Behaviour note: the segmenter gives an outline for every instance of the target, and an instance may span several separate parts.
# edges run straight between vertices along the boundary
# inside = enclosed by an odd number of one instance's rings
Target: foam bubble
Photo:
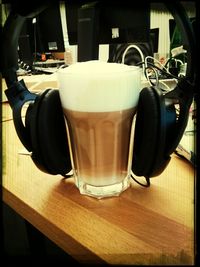
[[[117,63],[110,63],[94,60],[92,61],[80,62],[73,64],[66,68],[60,69],[57,73],[58,75],[59,89],[62,105],[65,108],[73,110],[94,112],[122,110],[134,107],[136,107],[138,102],[140,89],[141,89],[141,70],[139,67],[126,65]]]

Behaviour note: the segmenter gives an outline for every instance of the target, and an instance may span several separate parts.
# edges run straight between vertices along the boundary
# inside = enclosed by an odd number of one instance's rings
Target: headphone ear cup
[[[32,117],[34,106],[35,100],[34,102],[30,102],[27,109],[25,117],[25,126],[29,142],[29,145],[28,150],[31,151],[33,150],[32,142],[31,133],[31,125]]]
[[[71,164],[66,128],[65,122],[62,109],[58,90],[48,89],[37,97],[33,107],[32,107],[30,118],[30,130],[33,150],[32,153],[32,158],[37,167],[43,171],[52,174],[61,174],[63,175],[67,173],[72,169]]]
[[[157,175],[160,171],[161,166],[162,168],[166,162],[166,160],[162,161],[164,153],[166,135],[165,128],[165,110],[164,101],[162,96],[157,89],[152,87],[150,88],[144,88],[140,93],[137,111],[135,129],[134,140],[134,144],[132,166],[133,173],[139,176],[149,177]],[[157,164],[158,161],[160,161],[161,165]]]

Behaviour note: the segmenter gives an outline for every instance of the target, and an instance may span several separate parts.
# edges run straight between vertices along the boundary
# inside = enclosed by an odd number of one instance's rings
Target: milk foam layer
[[[126,65],[117,63],[110,63],[93,60],[95,61],[80,62],[73,64],[66,68],[61,69],[57,72],[58,74],[59,89],[62,105],[63,107],[71,110],[92,112],[111,111],[122,110],[136,107],[138,102],[140,89],[141,89],[141,70],[139,67]]]

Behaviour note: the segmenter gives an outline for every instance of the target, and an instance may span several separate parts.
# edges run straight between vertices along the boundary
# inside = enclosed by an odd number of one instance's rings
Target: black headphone
[[[32,152],[32,159],[39,169],[50,174],[60,174],[65,176],[72,168],[71,163],[65,123],[58,90],[54,89],[48,89],[38,95],[30,92],[27,88],[23,80],[18,81],[16,73],[17,51],[19,33],[26,18],[31,13],[27,10],[26,14],[18,15],[21,13],[11,12],[5,23],[3,31],[3,44],[2,49],[3,75],[6,81],[8,89],[5,92],[13,112],[13,117],[16,130],[21,141],[28,151]],[[143,176],[147,179],[160,174],[165,168],[170,160],[170,156],[176,148],[183,134],[187,124],[189,109],[193,99],[195,91],[195,40],[193,31],[186,13],[183,7],[177,1],[165,4],[173,16],[182,33],[183,38],[187,49],[187,67],[186,76],[180,80],[174,89],[164,94],[159,88],[153,87],[146,87],[141,90],[137,111],[134,139],[134,145],[132,167],[132,172],[138,176]],[[22,108],[25,102],[30,102],[25,117],[25,124],[22,122],[21,113]],[[36,8],[37,12],[41,12],[45,7],[41,6]],[[179,106],[179,115],[176,114],[175,104]]]

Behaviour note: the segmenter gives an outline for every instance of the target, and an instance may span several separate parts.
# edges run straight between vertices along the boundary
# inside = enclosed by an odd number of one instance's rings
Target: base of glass
[[[110,185],[104,186],[95,186],[82,182],[81,184],[79,181],[79,185],[78,187],[81,194],[90,196],[94,197],[98,199],[115,196],[118,196],[130,186],[130,178],[128,177],[126,177],[122,182]]]

